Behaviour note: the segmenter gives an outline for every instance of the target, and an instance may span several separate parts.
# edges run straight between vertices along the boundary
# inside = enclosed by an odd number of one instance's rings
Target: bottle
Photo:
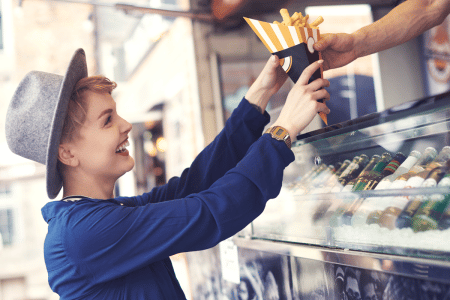
[[[426,165],[434,159],[437,155],[437,151],[432,147],[428,147],[417,161],[411,168],[409,171],[403,174],[398,177],[389,185],[389,189],[403,189],[406,184],[408,179],[418,173],[424,170]],[[377,204],[378,209],[369,214],[367,220],[367,224],[377,224],[383,213],[387,210],[385,218],[389,216],[392,218],[398,216],[394,214],[399,212],[395,205],[392,207],[392,203],[396,197],[392,196],[393,197],[382,197]],[[385,223],[388,223],[387,219]]]
[[[346,185],[352,179],[357,177],[365,167],[369,161],[369,157],[365,154],[361,154],[358,160],[348,172],[347,171],[352,165],[352,164],[348,167],[346,171],[339,177],[339,182],[340,184],[339,191],[343,189],[340,187],[342,187]]]
[[[372,157],[365,167],[362,170],[359,175],[348,182],[341,191],[342,192],[350,192],[355,184],[359,179],[369,173],[380,160],[382,158],[378,155],[376,154],[372,156]]]
[[[307,187],[308,191],[306,192],[309,193],[312,189],[312,191],[317,187],[323,184],[323,182],[324,182],[335,173],[336,169],[334,165],[329,165],[327,168],[311,181]],[[340,166],[341,163],[337,163],[340,164],[336,166]]]
[[[361,226],[365,224],[368,218],[369,214],[373,214],[373,219],[378,219],[382,212],[378,208],[383,206],[379,202],[388,197],[372,197],[364,200],[355,213],[352,218],[352,226]],[[389,175],[381,180],[375,187],[374,190],[380,190],[389,189],[391,184],[396,178],[410,170],[414,164],[416,164],[421,155],[420,151],[413,150],[406,159],[395,171],[392,175]],[[391,166],[394,170],[397,165],[393,164]]]
[[[332,187],[338,183],[338,179],[341,174],[348,168],[351,163],[351,160],[345,159],[340,168],[327,180],[323,187],[315,189],[312,193],[313,194],[326,193],[330,192]],[[316,223],[323,218],[325,212],[329,209],[332,204],[332,200],[328,199],[319,202],[314,211],[312,218],[313,222]],[[357,161],[357,159],[355,160],[356,156],[353,160]]]
[[[381,156],[374,154],[371,159],[364,169],[361,172],[359,176],[355,178],[348,182],[346,186],[343,188],[342,192],[349,192],[353,190],[354,184],[358,184],[360,180],[366,177],[379,163],[379,162],[383,160],[383,165],[384,167],[389,159],[390,161],[391,155],[386,152]],[[337,208],[331,217],[329,222],[331,226],[339,226],[343,224],[343,214],[349,210],[354,202],[358,200],[357,198],[356,200],[352,197],[349,197],[342,199],[340,206]]]
[[[294,187],[292,192],[296,195],[302,195],[306,193],[309,183],[321,173],[327,169],[327,165],[322,163],[308,176],[304,176]]]
[[[396,226],[398,229],[411,227],[414,221],[414,219],[420,218],[422,217],[418,216],[429,212],[435,202],[439,201],[439,197],[434,197],[434,201],[431,201],[432,196],[424,195],[418,195],[413,197],[406,205],[402,212],[399,215],[396,221]],[[428,175],[426,180],[422,183],[421,188],[429,188],[436,187],[441,180],[444,176],[450,169],[450,161],[444,165],[445,166],[434,168]],[[436,223],[436,229],[437,227],[437,221]],[[415,221],[417,223],[419,221]]]
[[[420,172],[424,171],[427,165],[435,159],[437,155],[437,153],[436,149],[432,147],[427,147],[429,148],[426,148],[423,154],[418,160],[412,167],[409,171],[401,175],[395,179],[395,181],[400,182],[406,183],[406,182],[409,178],[414,176]],[[396,183],[403,186],[400,187],[402,188],[405,186],[401,184],[403,183]]]
[[[357,177],[349,181],[344,187],[341,192],[351,192],[355,184],[359,182],[360,179],[368,175],[371,170],[375,167],[382,158],[378,154],[374,154],[370,160],[364,168]],[[342,219],[343,214],[350,208],[354,201],[358,201],[351,197],[343,198],[339,207],[338,207],[330,218],[329,222],[330,226],[339,226],[343,224]],[[386,158],[386,154],[390,156],[389,152],[382,155]]]
[[[450,203],[445,209],[444,207],[444,211],[439,221],[438,222],[438,229],[443,230],[450,228]],[[446,174],[443,179],[439,182],[439,186],[446,186],[446,187],[450,186],[450,174]],[[440,195],[443,197],[449,197],[449,193],[445,195]]]
[[[415,196],[404,195],[406,196],[398,196],[394,197],[389,207],[385,209],[380,217],[378,222],[380,226],[389,228],[390,229],[394,229],[396,220],[401,212],[403,211],[408,203]],[[425,165],[424,169],[409,177],[403,189],[415,188],[419,187],[423,184],[425,180],[429,178],[430,172],[429,165],[442,165],[442,155],[438,155],[433,161]],[[450,149],[447,150],[450,151]]]
[[[450,158],[450,146],[445,146],[440,152],[439,154],[433,161],[426,165],[425,169],[417,174],[416,176],[423,178],[427,177],[431,170],[435,169],[435,168],[443,166]]]
[[[399,152],[387,163],[381,160],[374,168],[370,174],[363,180],[353,189],[357,190],[361,190],[362,187],[364,190],[368,190],[373,189],[376,185],[382,178],[390,175],[394,173],[400,165],[405,161],[406,157],[403,153]],[[352,203],[347,211],[343,214],[342,219],[342,223],[348,225],[352,225],[352,221],[353,217],[359,209],[365,200],[365,198],[359,198]],[[379,171],[383,165],[385,167],[379,173]],[[370,186],[367,185],[370,184]]]
[[[379,175],[375,175],[369,179],[364,187],[364,190],[371,190],[375,189],[378,185],[378,183],[382,181],[384,178],[388,178],[385,182],[390,180],[394,174],[398,171],[398,169],[403,163],[406,159],[406,157],[403,153],[399,152],[397,153],[396,153],[394,157],[385,167]],[[418,153],[417,159],[420,154],[420,153],[416,151],[412,151]],[[414,155],[413,158],[417,158]],[[418,160],[416,159],[415,159],[416,162]],[[405,169],[407,168],[402,167]],[[405,172],[407,171],[406,169]]]
[[[377,184],[375,189],[385,189],[391,185],[393,181],[394,181],[400,176],[406,173],[416,164],[418,160],[421,156],[421,154],[419,151],[413,150],[409,155],[407,159],[401,164],[393,174],[388,176],[384,178]]]
[[[330,192],[339,192],[342,188],[342,186],[339,181],[341,177],[347,176],[357,165],[357,163],[360,158],[360,156],[355,156],[350,163],[346,169],[338,176],[337,181],[331,188],[329,191]]]
[[[417,216],[414,216],[412,223],[412,227],[415,232],[437,229],[446,209],[447,209],[450,203],[450,194],[442,195],[443,199],[435,200],[437,199],[432,199],[423,204],[417,213]]]
[[[342,162],[342,163],[335,173],[330,176],[322,185],[314,189],[311,193],[314,194],[325,193],[329,192],[334,185],[338,182],[338,178],[350,164],[352,162],[351,161],[347,159]]]
[[[367,184],[369,180],[378,176],[382,176],[382,173],[385,168],[392,158],[390,154],[386,152],[382,154],[381,158],[375,166],[368,172],[359,177],[358,181],[356,183],[353,188],[353,191],[357,191],[364,190],[364,189]]]

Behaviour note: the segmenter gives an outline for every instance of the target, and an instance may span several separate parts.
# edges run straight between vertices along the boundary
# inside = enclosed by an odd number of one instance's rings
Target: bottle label
[[[353,191],[359,191],[364,190],[367,185],[367,182],[365,181],[360,181],[355,187],[354,185]]]
[[[450,176],[445,176],[444,178],[440,180],[438,185],[439,187],[443,187],[450,186]]]
[[[404,188],[414,188],[422,186],[420,185],[426,180],[423,178],[418,176],[414,176],[409,179],[408,180],[406,183]]]
[[[392,182],[388,180],[383,180],[378,183],[378,184],[375,188],[375,190],[388,189],[386,188],[390,187],[393,182]]]
[[[406,212],[411,218],[417,210],[421,207],[423,201],[415,199],[410,201],[405,209]]]
[[[437,202],[431,201],[425,201],[420,208],[418,212],[418,215],[425,215],[429,216],[432,208],[435,204]]]
[[[442,214],[448,206],[450,201],[450,197],[447,195],[448,196],[444,198],[444,200],[436,202],[432,208],[435,211],[439,214]]]
[[[392,172],[393,173],[397,170],[399,166],[399,162],[397,161],[391,161],[385,168],[385,170],[388,170]]]
[[[403,180],[397,180],[393,181],[389,187],[389,189],[401,189],[405,187],[407,181]],[[381,182],[380,183],[381,185]]]
[[[437,182],[436,179],[432,178],[430,178],[426,179],[422,184],[421,187],[435,187],[437,186]]]

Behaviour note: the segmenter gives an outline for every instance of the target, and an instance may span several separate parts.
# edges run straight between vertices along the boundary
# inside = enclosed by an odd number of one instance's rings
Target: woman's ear
[[[77,158],[72,154],[71,148],[69,144],[61,144],[59,145],[58,154],[58,160],[63,164],[68,166],[75,167],[77,166],[79,162]]]

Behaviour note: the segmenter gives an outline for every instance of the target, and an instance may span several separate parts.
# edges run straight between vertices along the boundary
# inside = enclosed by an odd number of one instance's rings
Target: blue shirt
[[[186,299],[176,277],[169,256],[179,253],[210,248],[240,231],[264,211],[266,201],[277,196],[281,188],[283,169],[294,160],[294,155],[283,142],[272,139],[268,134],[261,136],[263,128],[268,122],[268,114],[261,115],[244,98],[215,140],[200,153],[189,168],[183,171],[180,177],[171,178],[166,185],[152,189],[149,193],[133,197],[121,197],[105,200],[86,198],[76,201],[51,201],[42,208],[43,216],[49,227],[44,246],[44,253],[50,287],[63,299],[138,299],[166,300]]]

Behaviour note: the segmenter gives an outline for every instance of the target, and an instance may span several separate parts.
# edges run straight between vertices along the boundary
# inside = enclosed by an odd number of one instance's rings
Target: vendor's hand
[[[339,33],[337,34],[325,34],[321,35],[321,39],[317,42],[313,46],[315,50],[321,52],[324,63],[324,71],[344,66],[351,62],[357,58],[355,46],[355,38],[352,34]]]
[[[268,61],[258,77],[247,92],[245,98],[251,103],[258,105],[262,110],[264,112],[271,96],[275,94],[281,87],[285,82],[288,77],[286,73],[282,68],[279,63],[279,59],[276,55],[272,55]]]
[[[329,100],[330,96],[328,92],[322,88],[330,86],[329,80],[319,78],[308,84],[309,80],[316,70],[318,70],[323,61],[317,61],[305,68],[297,82],[289,93],[286,102],[273,126],[280,126],[286,129],[289,133],[291,137],[295,137],[301,131],[311,122],[318,112],[323,112],[327,114],[330,112],[329,108],[323,103],[317,102],[317,100],[324,99],[325,101]]]

